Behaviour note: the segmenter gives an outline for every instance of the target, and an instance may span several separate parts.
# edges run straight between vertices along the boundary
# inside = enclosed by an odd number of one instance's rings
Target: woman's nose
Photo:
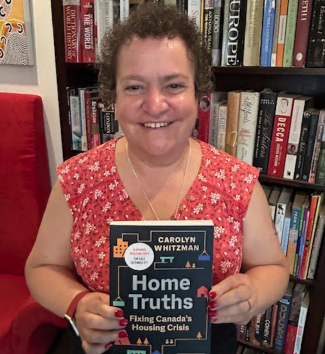
[[[151,89],[147,91],[144,97],[143,106],[143,108],[146,112],[147,113],[152,116],[157,116],[158,119],[161,114],[163,114],[168,108],[168,104],[166,96],[159,89],[151,88]]]

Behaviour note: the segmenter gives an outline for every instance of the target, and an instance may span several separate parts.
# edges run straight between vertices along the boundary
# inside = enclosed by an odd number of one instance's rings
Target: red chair
[[[50,192],[50,182],[44,129],[42,100],[39,96],[22,94],[0,93],[0,233],[0,354],[45,354],[52,342],[59,326],[66,326],[64,320],[49,312],[33,300],[26,285],[24,275],[24,265],[35,239]]]

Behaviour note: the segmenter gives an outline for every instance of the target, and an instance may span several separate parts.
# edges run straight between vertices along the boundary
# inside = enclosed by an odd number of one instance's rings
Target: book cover
[[[299,143],[296,162],[295,166],[294,179],[302,179],[302,170],[305,158],[306,152],[306,147],[311,121],[312,112],[316,109],[311,108],[304,111],[303,116]]]
[[[286,28],[285,44],[284,48],[283,67],[290,67],[292,66],[293,58],[293,51],[295,35],[296,27],[297,16],[298,6],[298,0],[289,0],[288,7],[287,21]]]
[[[319,116],[320,112],[319,110],[313,110],[311,113],[311,117],[310,128],[309,130],[307,139],[305,156],[303,165],[302,170],[302,178],[300,178],[304,181],[308,181],[311,169],[312,162],[315,143],[319,120]]]
[[[241,93],[240,110],[239,114],[238,135],[238,140],[236,157],[239,159],[252,165],[253,161],[255,142],[256,129],[258,112],[260,92],[255,92],[243,91]]]
[[[65,62],[71,62],[76,63],[81,62],[81,32],[80,9],[80,0],[63,0],[63,15],[64,23],[65,45]]]
[[[301,218],[302,214],[302,206],[307,196],[308,195],[304,192],[297,191],[295,195],[292,207],[292,212],[290,226],[288,243],[287,252],[287,258],[290,274],[294,274],[294,270],[295,256],[297,247],[297,243]]]
[[[226,152],[233,156],[236,156],[237,147],[238,131],[238,124],[240,108],[240,103],[241,91],[231,91],[228,93],[227,114],[226,138]]]
[[[311,22],[310,30],[309,34],[307,56],[306,63],[306,67],[325,67],[325,44],[324,40],[325,36],[325,10],[324,12],[325,4],[325,0],[314,0]]]
[[[309,292],[307,292],[304,297],[301,307],[298,322],[297,334],[296,336],[294,348],[294,354],[300,354],[301,347],[306,320],[310,301],[309,294]]]
[[[278,67],[282,67],[283,65],[284,48],[285,42],[286,24],[287,20],[288,2],[290,0],[281,0],[280,14],[279,23],[279,27],[278,38],[276,56],[276,66]]]
[[[81,12],[81,40],[82,58],[82,62],[87,63],[92,63],[96,62],[96,45],[95,22],[95,18],[94,20],[95,13],[94,0],[80,0]]]
[[[286,354],[293,354],[294,350],[295,338],[296,338],[299,316],[301,307],[304,296],[307,290],[306,286],[299,283],[295,285],[293,292],[288,321],[287,329],[285,338],[285,342],[283,352]]]
[[[274,29],[275,13],[275,0],[265,0],[264,5],[263,21],[262,38],[261,51],[260,66],[265,67],[271,67],[272,48],[273,34]]]
[[[315,183],[316,179],[316,175],[319,158],[321,147],[322,136],[323,134],[325,122],[325,111],[321,110],[319,114],[318,126],[317,127],[314,145],[314,147],[311,164],[308,181],[310,183]]]
[[[293,67],[305,67],[307,49],[311,17],[313,2],[313,0],[306,0],[304,1],[300,1],[298,7],[297,21],[296,28],[295,40],[293,54]]]
[[[212,285],[213,221],[141,221],[139,222],[111,222],[110,227],[110,299],[111,305],[121,308],[129,322],[127,326],[128,338],[124,341],[115,343],[111,350],[113,354],[120,354],[133,351],[149,354],[154,353],[163,353],[167,354],[178,353],[210,353],[210,326],[207,307],[208,292]]]
[[[261,174],[266,174],[267,170],[270,152],[272,134],[275,115],[277,93],[276,93],[269,89],[264,89],[260,94],[259,108],[255,140],[255,147],[254,152],[253,165],[259,169]]]
[[[322,242],[324,230],[325,222],[325,205],[322,205],[321,208],[317,225],[315,233],[314,242],[312,246],[311,256],[309,265],[308,269],[307,278],[312,279],[314,279],[317,267],[317,263]]]
[[[271,67],[275,67],[276,65],[277,46],[278,40],[279,31],[280,15],[281,4],[281,0],[277,0],[276,3],[275,13],[274,26],[273,36],[272,43]]]
[[[291,281],[288,286],[287,290],[284,296],[279,300],[278,305],[278,311],[277,316],[275,333],[274,342],[274,349],[280,352],[284,351],[283,350],[285,339],[286,332],[289,316],[290,307],[292,298],[293,284]]]
[[[292,112],[292,116],[289,136],[286,156],[284,172],[283,177],[289,179],[293,179],[296,163],[301,131],[302,124],[303,114],[306,109],[311,108],[314,103],[314,99],[311,97],[306,97],[302,96],[296,99],[295,99]]]
[[[223,1],[221,0],[214,0],[213,24],[212,46],[212,66],[220,66],[221,64],[221,39],[222,31],[223,9]]]
[[[270,157],[268,167],[268,175],[279,177],[283,177],[286,155],[288,141],[290,129],[292,113],[293,104],[295,99],[300,96],[288,94],[283,93],[278,95],[275,116],[272,138],[271,144]]]
[[[262,28],[263,10],[263,3],[259,0],[247,0],[246,23],[245,30],[244,49],[244,53],[243,66],[259,66],[260,59],[261,37]]]

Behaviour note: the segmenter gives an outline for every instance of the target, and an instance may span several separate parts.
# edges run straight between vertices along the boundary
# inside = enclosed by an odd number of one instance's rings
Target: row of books
[[[115,112],[114,105],[106,107],[102,104],[98,94],[98,88],[94,86],[95,87],[67,87],[67,96],[69,120],[71,140],[71,149],[78,151],[86,151],[99,145],[118,136],[122,136],[123,134],[115,117]]]
[[[242,160],[259,168],[261,173],[277,177],[300,180],[312,183],[325,184],[325,132],[324,128],[325,116],[325,110],[314,109],[314,98],[290,94],[283,92],[277,93],[268,88],[260,92],[245,91],[217,92],[202,95],[199,104],[197,135],[199,139],[205,141],[222,150]]]
[[[256,316],[246,325],[240,325],[238,329],[238,339],[242,341],[248,341],[254,345],[260,345],[269,348],[273,348],[280,353],[291,354],[298,354],[300,353],[304,330],[309,304],[309,295],[307,287],[302,284],[297,284],[289,283],[286,293],[280,300],[265,311]]]
[[[301,279],[314,279],[321,246],[322,242],[325,222],[325,216],[324,193],[316,193],[318,192],[309,193],[301,191],[294,192],[292,188],[264,185],[263,188],[269,204],[272,220],[274,221],[275,227],[283,252],[286,254],[291,275]]]

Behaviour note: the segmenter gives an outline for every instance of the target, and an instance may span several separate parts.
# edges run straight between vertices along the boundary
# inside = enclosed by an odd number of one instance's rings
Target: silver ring
[[[248,298],[247,300],[249,307],[248,312],[251,310],[252,306]]]

